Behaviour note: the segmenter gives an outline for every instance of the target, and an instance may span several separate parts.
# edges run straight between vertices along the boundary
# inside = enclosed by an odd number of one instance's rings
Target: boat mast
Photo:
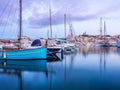
[[[102,40],[102,17],[100,17],[100,36]]]
[[[104,37],[106,33],[106,22],[104,20]]]
[[[52,39],[52,21],[51,8],[51,4],[49,4],[49,8],[50,18],[50,33]]]
[[[22,0],[19,0],[19,30],[18,41],[20,45],[19,44],[19,49],[21,49],[21,43],[22,31]]]
[[[64,14],[64,24],[65,36],[65,41],[66,39],[66,14]]]
[[[105,39],[106,31],[106,24],[104,20],[104,41],[105,43]]]

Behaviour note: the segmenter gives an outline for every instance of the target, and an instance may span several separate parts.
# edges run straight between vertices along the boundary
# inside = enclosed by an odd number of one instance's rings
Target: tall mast
[[[106,24],[104,20],[104,38],[105,40],[106,30]]]
[[[66,38],[66,14],[64,14],[64,24],[65,36],[65,40]]]
[[[102,17],[100,17],[100,35],[102,39]]]
[[[106,22],[104,20],[104,36],[106,33]]]
[[[52,39],[52,20],[51,9],[51,5],[50,3],[49,7],[50,19],[50,33]]]
[[[18,42],[20,43],[19,48],[20,50],[21,48],[21,43],[22,31],[22,0],[19,0],[19,29]]]

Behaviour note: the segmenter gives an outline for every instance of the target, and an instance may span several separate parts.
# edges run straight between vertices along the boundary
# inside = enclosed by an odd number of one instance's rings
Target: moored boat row
[[[5,42],[2,46],[1,44],[1,49],[0,53],[1,53],[0,59],[46,59],[48,54],[49,56],[50,54],[55,55],[58,53],[62,54],[61,58],[62,56],[63,58],[63,54],[67,54],[72,53],[76,51],[76,47],[75,44],[71,43],[67,43],[69,42],[65,40],[53,40],[55,41],[51,43],[51,41],[54,41],[52,40],[41,40],[38,39],[34,40],[32,41],[34,42],[28,43],[25,42],[21,44],[22,48],[21,46],[21,50],[18,51],[19,48],[18,48],[16,43],[11,43],[11,42],[6,44]]]

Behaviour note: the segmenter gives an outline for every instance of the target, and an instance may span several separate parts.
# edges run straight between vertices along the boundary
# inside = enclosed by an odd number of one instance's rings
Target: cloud
[[[52,16],[52,25],[56,25],[63,24],[64,22],[64,16],[65,12],[67,15],[67,20],[75,21],[79,21],[88,20],[100,17],[106,15],[106,14],[114,12],[120,10],[120,2],[119,0],[113,1],[115,0],[58,0],[51,0]],[[49,6],[50,0],[23,0],[23,20],[25,24],[23,25],[26,25],[30,27],[36,27],[41,28],[50,26],[49,25],[50,20],[49,17]],[[18,21],[18,17],[15,18],[13,14],[12,16],[17,4],[19,7],[18,2],[20,0],[0,0],[0,14],[4,14],[5,15],[2,15],[0,19],[2,19],[0,23],[0,25],[3,25],[6,21],[7,15],[10,9],[10,4],[8,5],[8,9],[5,10],[4,13],[3,12],[4,5],[7,5],[7,2],[16,2],[16,4],[14,4],[14,6],[10,14],[10,18],[9,16],[11,22],[8,23],[13,23],[12,20],[13,19],[17,19]]]
[[[63,15],[66,13],[70,19],[70,20],[75,21],[79,21],[92,19],[97,18],[104,15],[108,13],[114,12],[120,9],[119,4],[120,6],[120,1],[116,2],[112,0],[105,0],[107,1],[101,0],[102,1],[90,0],[91,1],[87,0],[63,0],[55,1],[57,0],[52,0],[52,6],[51,4],[52,10],[52,24],[55,25],[62,24],[64,23],[63,18],[64,20]],[[36,7],[31,7],[34,8],[34,11],[31,12],[33,13],[31,17],[29,17],[29,21],[28,19],[30,25],[32,26],[43,27],[49,26],[49,7],[47,2],[47,4],[43,1],[41,1],[43,7],[37,7],[41,10],[35,10]],[[36,2],[35,6],[39,6],[37,2]],[[41,13],[39,12],[42,11]]]

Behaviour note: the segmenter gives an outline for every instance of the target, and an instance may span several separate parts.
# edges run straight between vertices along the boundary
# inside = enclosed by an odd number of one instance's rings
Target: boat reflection
[[[5,84],[7,85],[2,85],[2,87],[0,84],[0,87],[4,88],[5,90],[9,90],[9,88],[11,89],[15,89],[13,87],[15,87],[19,90],[22,90],[26,87],[23,87],[24,83],[23,84],[24,80],[24,76],[25,72],[29,73],[33,73],[34,72],[39,74],[40,72],[45,73],[46,79],[48,76],[47,65],[47,61],[45,60],[31,60],[27,61],[29,60],[22,61],[18,61],[12,60],[8,61],[7,59],[7,61],[3,60],[0,60],[0,69],[1,67],[0,72],[0,77],[1,75],[0,81],[4,75],[5,77],[5,79],[6,81],[3,82],[8,82],[9,84],[9,85]],[[10,76],[13,80],[14,82],[14,80],[16,77],[17,75],[18,81],[18,86],[19,87],[15,86],[12,87],[12,81],[7,80],[7,78],[8,80]],[[10,85],[11,85],[11,87],[9,87]],[[6,89],[6,86],[9,86],[7,87]]]
[[[105,72],[106,68],[106,54],[107,54],[109,50],[105,48],[102,48],[100,51],[100,55],[99,53],[100,57],[100,73],[101,75]]]
[[[120,48],[117,48],[117,53],[120,54]]]
[[[2,68],[8,70],[22,71],[47,71],[47,69],[46,60],[28,60],[30,61],[26,60],[25,61],[21,60],[23,61],[9,60],[1,60],[0,63],[0,68]]]
[[[95,47],[91,46],[91,47],[84,46],[79,48],[79,53],[83,53],[81,54],[85,57],[89,54],[100,54],[101,52],[104,53],[104,51],[107,55],[108,54],[111,52],[117,53],[117,51],[115,47]]]
[[[98,55],[99,57],[100,63],[99,61],[100,68],[99,66],[100,70],[100,74],[103,74],[105,72],[106,68],[106,57],[111,51],[115,53],[117,52],[115,48],[111,47],[88,47],[84,46],[85,47],[81,47],[79,50],[79,54],[80,53],[85,57],[87,57],[87,55],[94,54]]]
[[[49,63],[59,62],[63,61],[61,59],[57,58],[52,58],[50,59],[51,58],[47,59],[48,64]]]

